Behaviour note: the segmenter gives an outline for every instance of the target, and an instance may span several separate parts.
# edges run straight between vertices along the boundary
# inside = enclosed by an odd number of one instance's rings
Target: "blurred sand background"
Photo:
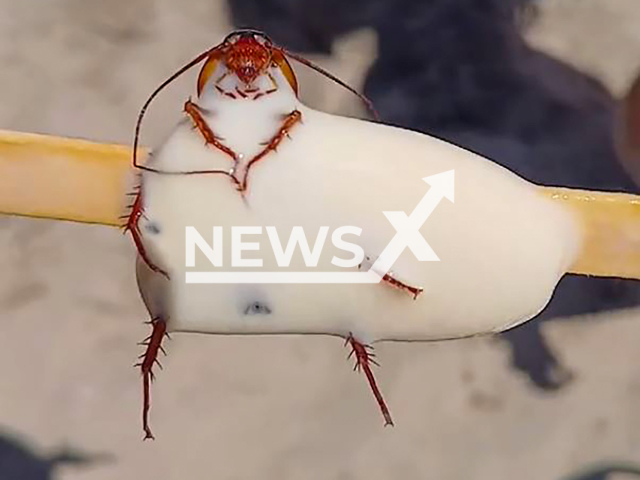
[[[146,314],[136,291],[133,266],[134,251],[129,239],[114,229],[3,217],[0,229],[0,480],[203,479],[397,479],[560,480],[597,465],[640,464],[640,310],[547,323],[543,332],[576,379],[557,393],[539,390],[509,366],[506,344],[489,338],[434,344],[380,344],[377,351],[383,365],[377,375],[397,424],[385,429],[364,378],[352,372],[341,341],[328,338],[297,337],[231,338],[175,334],[153,391],[152,424],[157,441],[141,443],[139,373],[131,367],[141,350],[135,343],[147,335]],[[136,111],[151,89],[176,68],[221,38],[232,28],[223,2],[187,0],[0,0],[0,128],[85,137],[103,141],[130,142]],[[637,0],[546,0],[526,37],[534,45],[600,78],[616,94],[623,92],[640,66],[640,5]],[[366,30],[342,39],[333,57],[311,57],[358,88],[376,50],[375,36]],[[157,142],[179,116],[183,100],[192,92],[193,76],[176,83],[153,109],[145,128],[145,144]],[[317,76],[300,72],[304,98],[316,107],[353,114],[360,108],[349,96]],[[594,475],[582,480],[638,478],[624,474]]]

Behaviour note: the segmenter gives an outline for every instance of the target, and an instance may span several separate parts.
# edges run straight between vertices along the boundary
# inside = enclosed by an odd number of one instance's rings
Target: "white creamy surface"
[[[322,113],[302,106],[277,78],[282,89],[257,101],[223,99],[209,91],[199,103],[212,111],[206,116],[211,128],[248,161],[277,130],[282,116],[297,107],[302,113],[302,124],[295,125],[281,145],[252,168],[248,193],[244,199],[225,175],[144,175],[144,198],[146,218],[140,224],[153,260],[170,273],[171,282],[159,280],[152,289],[149,284],[150,273],[140,266],[142,290],[153,314],[168,316],[171,330],[219,333],[323,333],[345,335],[351,332],[367,341],[390,339],[443,339],[500,331],[532,318],[546,306],[556,285],[576,257],[581,237],[571,213],[537,193],[536,187],[490,161],[429,136],[397,128]],[[303,226],[312,245],[321,226],[330,226],[329,238],[336,226],[351,225],[363,228],[358,242],[371,257],[379,255],[396,233],[383,211],[404,211],[409,215],[430,188],[422,178],[451,170],[455,170],[455,204],[444,198],[419,231],[442,261],[420,263],[407,247],[391,269],[399,280],[425,289],[417,299],[387,284],[185,284],[185,271],[214,269],[202,254],[195,269],[185,269],[185,226],[193,226],[211,243],[213,225],[224,227],[224,261],[229,266],[231,226],[248,225],[275,226],[284,245],[293,226]],[[154,154],[153,166],[172,171],[209,168],[230,169],[231,159],[212,147],[205,147],[202,137],[185,121]],[[276,271],[267,234],[246,236],[244,241],[260,241],[266,271]],[[317,271],[345,271],[328,263],[334,254],[347,259],[349,254],[333,250],[327,242]],[[305,270],[298,248],[290,270]],[[161,233],[151,235],[144,227],[151,221]],[[356,242],[352,235],[343,238]]]

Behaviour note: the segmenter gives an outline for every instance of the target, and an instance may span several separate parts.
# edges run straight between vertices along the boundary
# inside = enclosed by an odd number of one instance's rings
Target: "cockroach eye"
[[[225,44],[231,44],[238,40],[241,34],[242,33],[237,31],[231,33],[224,39],[222,43]]]
[[[268,36],[261,32],[255,32],[253,35],[254,40],[265,46],[272,45],[272,42]]]

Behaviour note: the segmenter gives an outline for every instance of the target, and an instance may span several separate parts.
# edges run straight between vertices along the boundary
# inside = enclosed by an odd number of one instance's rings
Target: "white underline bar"
[[[349,283],[364,284],[372,284],[379,283],[382,277],[371,271],[364,272],[186,272],[186,283],[190,284],[203,283],[213,284],[228,283],[242,283],[301,284],[315,284],[332,283],[345,284]]]

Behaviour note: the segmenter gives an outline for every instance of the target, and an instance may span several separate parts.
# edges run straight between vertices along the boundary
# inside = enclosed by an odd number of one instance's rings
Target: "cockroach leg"
[[[256,100],[264,96],[274,93],[279,90],[278,89],[278,85],[275,79],[271,73],[266,71],[266,75],[273,85],[272,88],[267,90],[263,92],[258,91],[252,98],[252,100]]]
[[[263,92],[259,92],[255,94],[252,98],[252,100],[256,100],[266,95],[271,94],[277,91],[277,88],[272,88],[274,89],[267,90]]]
[[[232,72],[228,71],[225,71],[215,82],[216,86],[217,86]]]
[[[400,290],[408,293],[413,296],[413,299],[416,300],[421,293],[423,293],[424,289],[420,287],[413,286],[399,280],[394,276],[393,272],[389,272],[383,276],[382,281],[391,286]],[[366,268],[371,268],[374,262],[371,261],[371,257],[367,255],[363,261],[358,267],[359,269]]]
[[[387,406],[377,385],[370,366],[371,364],[379,366],[375,359],[375,355],[371,346],[362,343],[356,340],[351,333],[346,339],[345,346],[349,344],[352,350],[348,357],[349,358],[355,354],[355,362],[354,370],[358,371],[363,370],[382,413],[385,422],[385,426],[389,425],[393,426],[394,424]]]
[[[424,289],[420,287],[411,286],[395,278],[392,274],[388,273],[384,275],[382,280],[391,286],[392,286],[408,293],[413,296],[413,299],[416,300],[421,293],[423,293]]]
[[[226,91],[221,87],[218,85],[214,85],[216,89],[219,93],[224,95],[228,97],[233,99],[237,99],[236,95],[234,93]]]
[[[286,137],[289,137],[289,132],[296,124],[302,120],[302,114],[299,110],[295,110],[284,116],[283,123],[278,131],[270,140],[265,143],[265,148],[250,160],[247,164],[243,179],[239,189],[242,192],[246,192],[248,185],[248,179],[251,167],[256,163],[264,158],[270,151],[275,151],[286,135]]]
[[[143,243],[139,226],[139,219],[144,216],[142,205],[142,190],[138,187],[136,194],[135,192],[136,197],[131,207],[131,211],[124,227],[125,232],[130,231],[139,255],[151,270],[164,276],[169,278],[168,274],[150,261]]]
[[[211,145],[220,150],[224,153],[229,156],[237,163],[238,159],[238,155],[233,150],[221,143],[219,137],[216,136],[207,123],[202,115],[201,108],[190,100],[185,101],[184,112],[190,116],[195,128],[199,131],[204,138],[207,145]]]
[[[166,335],[168,338],[167,329],[167,325],[164,319],[158,317],[153,319],[149,322],[152,326],[152,333],[140,344],[146,346],[145,353],[139,357],[143,360],[135,366],[140,367],[143,379],[143,403],[142,418],[144,435],[144,440],[151,439],[155,439],[149,426],[148,418],[151,403],[150,398],[150,383],[154,380],[153,367],[155,363],[162,369],[157,357],[160,351],[166,354],[161,344]]]
[[[272,84],[272,91],[276,91],[278,89],[278,85],[276,81],[271,72],[267,71],[266,74],[266,75]]]

